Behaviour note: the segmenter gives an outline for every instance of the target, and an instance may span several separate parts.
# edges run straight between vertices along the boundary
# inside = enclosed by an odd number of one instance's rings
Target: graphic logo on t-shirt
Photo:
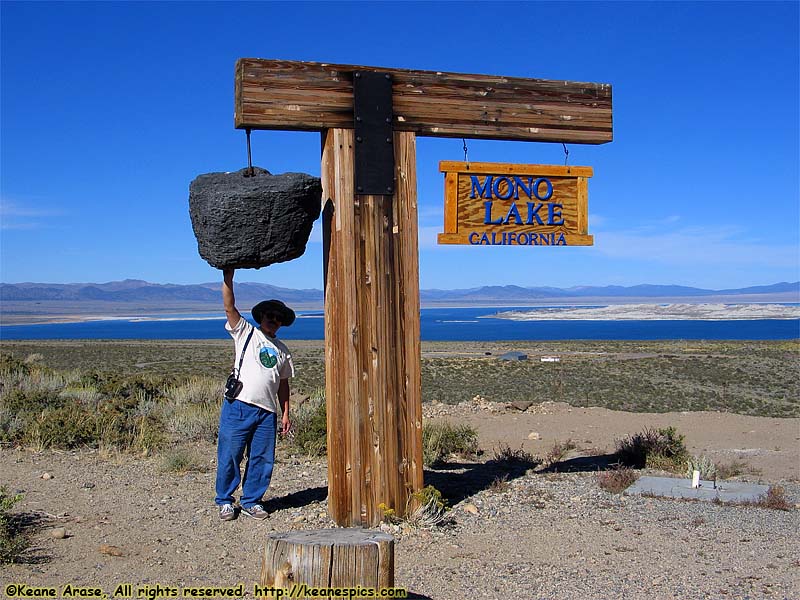
[[[264,347],[260,349],[259,354],[260,361],[262,365],[268,368],[272,368],[276,366],[278,361],[278,357],[277,352],[273,349],[268,347]]]

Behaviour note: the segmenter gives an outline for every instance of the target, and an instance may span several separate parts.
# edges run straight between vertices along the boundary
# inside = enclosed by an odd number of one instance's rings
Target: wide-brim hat
[[[263,313],[268,312],[274,312],[281,315],[281,326],[291,326],[296,318],[295,312],[279,300],[271,299],[259,303],[253,307],[251,313],[257,325],[261,323]]]

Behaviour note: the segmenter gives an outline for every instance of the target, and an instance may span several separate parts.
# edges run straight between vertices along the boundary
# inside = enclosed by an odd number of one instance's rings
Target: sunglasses
[[[263,318],[274,321],[280,323],[282,323],[282,315],[278,313],[274,312],[267,312],[263,313],[262,318]]]

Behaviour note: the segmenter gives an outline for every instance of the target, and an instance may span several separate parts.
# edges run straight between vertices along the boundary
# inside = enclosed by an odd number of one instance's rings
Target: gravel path
[[[463,461],[426,472],[426,483],[434,483],[454,505],[445,524],[429,528],[386,526],[396,536],[395,583],[410,590],[412,597],[441,600],[473,598],[633,599],[710,598],[800,598],[800,556],[797,542],[800,510],[781,511],[610,494],[600,488],[594,472],[555,473],[540,470],[511,475],[506,485],[489,485],[499,474],[486,460],[489,453],[477,461]],[[286,458],[278,465],[267,505],[273,516],[263,523],[243,518],[222,524],[212,503],[213,472],[178,475],[161,472],[159,459],[101,455],[96,452],[38,452],[0,449],[0,484],[26,494],[15,510],[30,521],[34,547],[26,562],[0,569],[0,581],[5,584],[101,586],[110,597],[115,585],[244,585],[247,591],[258,579],[264,540],[269,532],[334,526],[326,515],[326,464],[321,460]],[[796,479],[769,482],[783,485],[791,503],[800,503],[800,487]],[[212,461],[213,447],[199,445],[197,452]],[[53,538],[54,528],[65,529],[64,539]]]

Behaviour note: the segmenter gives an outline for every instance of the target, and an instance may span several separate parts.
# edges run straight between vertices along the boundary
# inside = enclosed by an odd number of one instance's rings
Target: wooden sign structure
[[[588,179],[594,173],[591,167],[441,161],[440,169],[445,175],[444,233],[439,234],[438,243],[443,244],[544,246],[593,245],[593,236],[588,235]]]
[[[329,513],[339,526],[375,526],[383,518],[383,505],[403,515],[413,494],[423,486],[416,170],[416,135],[599,144],[612,141],[611,85],[275,60],[239,59],[235,71],[235,127],[242,129],[314,130],[322,131],[323,228],[325,289],[325,335]]]

